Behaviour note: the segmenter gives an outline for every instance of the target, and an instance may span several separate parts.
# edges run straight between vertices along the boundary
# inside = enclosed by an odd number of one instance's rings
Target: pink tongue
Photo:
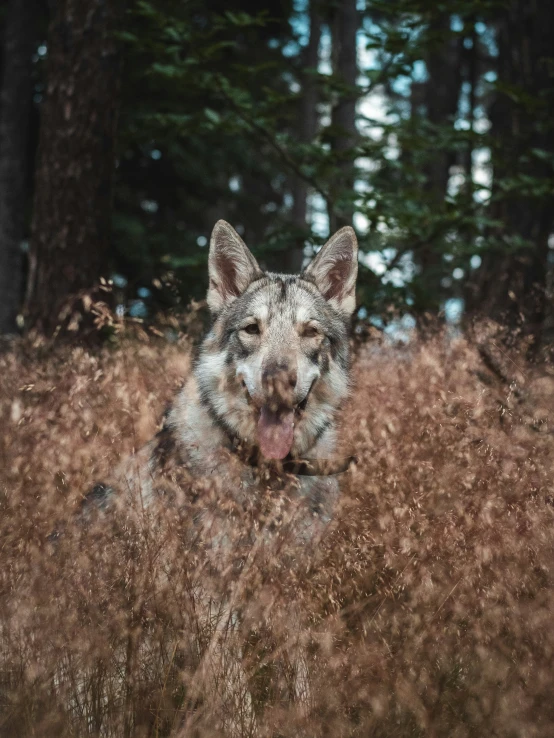
[[[270,410],[267,406],[263,406],[260,415],[258,423],[258,443],[263,456],[269,459],[282,459],[286,457],[290,451],[293,442],[294,422],[294,410],[281,410],[277,412]]]

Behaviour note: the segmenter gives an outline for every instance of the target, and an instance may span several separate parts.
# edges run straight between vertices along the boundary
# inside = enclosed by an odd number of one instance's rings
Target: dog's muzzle
[[[257,440],[259,448],[263,456],[268,459],[282,460],[290,454],[294,439],[294,427],[301,413],[305,411],[312,388],[316,380],[314,379],[307,392],[302,399],[298,400],[296,392],[297,380],[297,374],[295,369],[291,369],[286,363],[267,365],[262,371],[262,397],[251,397],[259,408],[259,415],[257,427]]]

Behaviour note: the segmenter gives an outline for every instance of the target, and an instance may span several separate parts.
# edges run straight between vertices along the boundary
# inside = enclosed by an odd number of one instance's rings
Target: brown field
[[[554,736],[554,587],[554,484],[553,480],[554,372],[549,366],[532,366],[489,345],[486,356],[471,344],[439,338],[405,348],[368,344],[356,352],[352,400],[342,416],[344,449],[359,456],[359,465],[345,475],[341,506],[316,552],[293,543],[241,551],[241,565],[215,566],[207,548],[194,540],[194,505],[178,511],[170,504],[146,511],[119,506],[110,518],[85,524],[76,516],[82,494],[155,433],[166,404],[190,368],[189,344],[122,339],[118,347],[93,350],[18,344],[0,356],[0,736],[12,737],[283,736],[443,737],[488,736],[527,738]]]

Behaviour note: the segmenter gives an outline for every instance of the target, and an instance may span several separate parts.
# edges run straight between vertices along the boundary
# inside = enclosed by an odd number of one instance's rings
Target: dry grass
[[[359,467],[345,475],[341,507],[316,552],[292,544],[281,558],[279,549],[241,551],[241,565],[216,568],[195,537],[194,509],[169,505],[129,516],[121,508],[107,519],[85,525],[75,519],[82,493],[154,433],[165,405],[190,367],[189,346],[125,341],[117,350],[46,349],[22,343],[0,357],[0,589],[0,736],[241,736],[509,736],[530,738],[554,735],[552,592],[554,492],[551,420],[554,416],[554,375],[548,366],[531,368],[500,353],[484,363],[477,350],[461,340],[454,344],[438,339],[406,349],[362,347],[354,365],[354,398],[344,414],[344,446],[360,456]]]

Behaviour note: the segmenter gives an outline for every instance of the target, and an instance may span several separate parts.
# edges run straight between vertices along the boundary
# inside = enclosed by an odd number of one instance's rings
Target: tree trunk
[[[318,93],[316,73],[319,61],[319,49],[321,37],[321,18],[319,12],[317,0],[311,0],[309,13],[310,31],[309,43],[305,50],[303,62],[304,68],[302,75],[302,88],[299,103],[299,112],[298,131],[300,143],[309,144],[313,142],[318,130]],[[289,250],[286,257],[285,270],[292,273],[299,272],[302,267],[304,252],[304,244],[307,233],[307,202],[309,189],[306,181],[299,177],[295,177],[293,184],[293,199],[292,220],[298,235],[297,243]]]
[[[436,14],[431,21],[429,31],[429,40],[430,50],[426,59],[428,75],[424,93],[427,118],[433,129],[452,124],[457,113],[461,83],[462,38],[452,38],[450,31],[451,16],[447,13]],[[428,192],[437,202],[442,203],[447,193],[450,167],[455,163],[455,154],[451,150],[435,150],[429,152],[429,163],[426,171]]]
[[[469,87],[468,100],[467,122],[469,132],[473,135],[475,128],[475,115],[477,95],[477,85],[479,77],[478,62],[478,38],[476,30],[476,25],[475,16],[472,14],[467,23],[468,34],[465,38],[470,40],[471,44],[469,49],[465,49],[465,65],[466,69],[465,80]],[[470,140],[464,153],[463,159],[463,163],[465,175],[465,190],[469,204],[473,199],[474,190],[473,175],[473,151],[474,145],[473,140]]]
[[[426,60],[428,78],[423,87],[423,97],[427,119],[430,125],[432,135],[442,127],[452,126],[457,113],[461,83],[462,38],[452,38],[450,30],[451,17],[449,13],[435,11],[431,19],[428,31],[428,52]],[[426,326],[428,315],[433,319],[440,309],[442,287],[440,283],[443,272],[442,253],[432,242],[418,250],[415,258],[420,272],[419,285],[414,311],[420,315],[421,326]],[[451,149],[440,149],[430,145],[424,173],[426,178],[425,189],[428,203],[435,213],[440,213],[443,209],[448,187],[451,166],[455,163],[455,152]]]
[[[28,125],[31,109],[33,89],[32,68],[32,55],[36,47],[36,21],[39,10],[38,3],[33,0],[12,0],[9,6],[6,21],[3,53],[2,78],[0,97],[0,333],[15,333],[17,329],[16,318],[21,307],[22,287],[22,256],[21,247],[25,226],[27,161],[28,149]]]
[[[540,342],[545,315],[548,266],[548,240],[554,225],[551,195],[526,194],[520,187],[507,193],[501,189],[502,180],[523,175],[531,181],[546,183],[551,176],[551,167],[539,152],[552,156],[554,149],[551,132],[551,112],[545,91],[551,90],[554,60],[552,33],[554,26],[554,7],[551,3],[529,2],[525,0],[512,0],[498,25],[498,79],[507,92],[499,91],[491,112],[492,133],[496,144],[493,153],[494,178],[491,217],[502,224],[489,234],[500,244],[485,254],[475,282],[471,287],[467,301],[470,314],[485,314],[513,329],[518,328],[530,345],[536,349]],[[514,238],[529,243],[525,246],[508,248],[500,242]]]
[[[329,214],[331,232],[345,225],[352,225],[355,195],[354,188],[355,181],[354,148],[357,139],[356,116],[356,104],[357,98],[356,85],[358,69],[357,62],[357,47],[356,40],[359,23],[359,17],[356,6],[356,0],[340,0],[334,11],[331,26],[333,52],[333,70],[335,78],[344,87],[332,112],[332,148],[337,163],[338,171],[332,191],[333,210]]]
[[[49,335],[68,322],[75,329],[83,316],[77,298],[95,287],[100,277],[107,275],[112,203],[116,127],[120,96],[120,58],[114,34],[120,24],[124,0],[58,0],[49,31],[47,91],[42,113],[31,242],[31,270],[27,301],[27,325]]]

